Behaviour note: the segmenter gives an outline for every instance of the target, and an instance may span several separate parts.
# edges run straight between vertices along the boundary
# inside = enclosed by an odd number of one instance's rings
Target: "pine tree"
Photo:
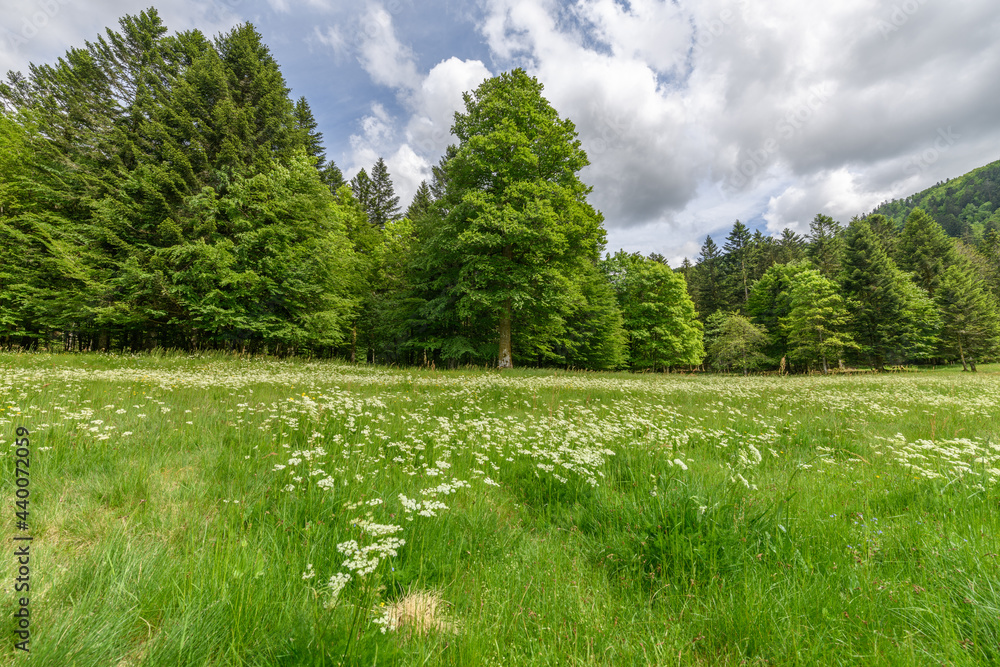
[[[914,354],[922,355],[933,341],[934,333],[933,309],[927,310],[931,302],[917,285],[909,286],[907,278],[889,258],[865,220],[857,220],[849,226],[846,233],[841,286],[848,299],[848,306],[852,316],[854,338],[875,368],[881,370],[889,359],[900,363]]]
[[[215,45],[228,77],[228,92],[232,107],[226,123],[226,138],[221,153],[224,157],[223,164],[234,170],[264,171],[272,159],[289,160],[296,150],[308,146],[307,136],[299,130],[288,88],[276,62],[254,26],[245,22],[217,39]]]
[[[342,171],[337,166],[332,159],[323,165],[320,169],[320,177],[322,182],[327,186],[331,193],[335,195],[339,191],[341,187],[347,184],[344,179]]]
[[[372,202],[374,195],[374,188],[373,183],[363,166],[351,181],[350,185],[354,198],[365,212],[370,225],[375,225],[372,214]]]
[[[896,261],[897,265],[901,265],[898,256],[897,245],[899,233],[893,220],[881,214],[873,214],[864,218],[871,228],[876,237],[889,257]]]
[[[778,250],[777,255],[775,259],[777,264],[787,264],[800,261],[806,257],[806,240],[800,235],[788,228],[785,228],[777,242]]]

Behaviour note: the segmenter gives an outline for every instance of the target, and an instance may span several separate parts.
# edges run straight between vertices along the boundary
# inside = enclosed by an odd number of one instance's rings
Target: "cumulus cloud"
[[[915,0],[895,4],[870,0],[850,0],[826,5],[780,0],[765,4],[724,0],[671,3],[648,1],[579,0],[568,9],[560,3],[522,0],[490,0],[480,29],[496,58],[512,66],[523,65],[546,86],[546,95],[563,116],[573,119],[593,163],[584,174],[594,187],[592,201],[605,212],[611,239],[642,239],[667,255],[691,251],[690,234],[721,233],[737,218],[758,220],[765,230],[778,233],[785,225],[801,231],[818,211],[846,220],[893,196],[901,196],[996,158],[985,138],[997,136],[1000,105],[993,83],[1000,75],[1000,48],[995,39],[1000,17],[986,0],[954,6]],[[941,133],[952,127],[952,139],[942,147]],[[724,213],[727,218],[707,219],[706,212]]]
[[[374,82],[393,88],[410,88],[416,85],[419,79],[412,50],[397,39],[390,14],[381,4],[371,3],[361,19],[361,44],[359,50],[359,60]]]
[[[1000,98],[994,89],[1000,76],[1000,16],[991,0],[947,4],[920,0],[842,0],[836,3],[733,0],[482,0],[479,4],[432,0],[419,4],[395,0],[340,3],[329,0],[217,0],[207,3],[183,0],[163,8],[163,18],[172,31],[196,27],[210,35],[251,19],[272,45],[281,44],[280,62],[291,82],[300,68],[306,81],[295,93],[307,92],[327,139],[348,175],[384,156],[404,204],[450,142],[454,111],[463,109],[461,95],[494,73],[520,66],[543,83],[545,95],[562,116],[573,121],[592,163],[581,175],[593,188],[591,202],[605,213],[610,249],[655,250],[673,259],[696,255],[705,234],[723,238],[736,218],[772,233],[787,226],[804,232],[815,213],[824,212],[844,221],[886,199],[904,196],[1000,157]],[[2,0],[5,32],[0,29],[0,69],[25,69],[29,60],[47,63],[123,16],[146,8],[140,0],[106,0],[82,5],[65,0],[14,2]],[[303,43],[314,53],[296,64],[296,44]]]

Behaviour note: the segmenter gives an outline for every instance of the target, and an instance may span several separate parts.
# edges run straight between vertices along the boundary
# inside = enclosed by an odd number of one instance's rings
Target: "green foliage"
[[[725,252],[723,287],[724,285],[724,303],[731,308],[742,309],[749,295],[750,289],[755,278],[754,273],[760,251],[759,240],[757,244],[752,243],[753,236],[747,227],[740,221],[736,220],[723,248]]]
[[[774,359],[786,357],[790,350],[787,332],[780,324],[782,319],[787,317],[791,311],[791,291],[796,276],[807,270],[806,265],[802,262],[790,264],[776,264],[769,267],[759,281],[754,284],[746,305],[747,314],[768,332],[769,340],[764,354]]]
[[[693,271],[692,294],[700,317],[704,320],[724,305],[723,265],[723,256],[711,236],[707,235],[701,249],[699,260]]]
[[[368,203],[369,211],[369,220],[373,226],[383,229],[389,221],[397,220],[400,216],[399,198],[395,193],[391,179],[383,158],[379,157],[372,170],[371,179],[371,195]]]
[[[542,85],[519,69],[485,81],[473,94],[464,94],[465,113],[457,113],[453,133],[461,141],[445,168],[447,178],[442,217],[421,252],[440,277],[434,282],[446,290],[436,302],[447,311],[424,310],[439,320],[447,313],[453,320],[482,322],[481,329],[499,328],[501,366],[510,362],[510,336],[539,352],[547,352],[565,327],[565,319],[572,308],[572,274],[587,263],[596,264],[604,239],[601,217],[585,200],[589,190],[575,174],[588,163],[570,120],[562,120],[541,94]],[[535,333],[525,340],[511,327],[515,320]],[[467,343],[456,349],[471,351]]]
[[[838,359],[845,348],[857,348],[846,328],[849,318],[843,299],[838,293],[836,284],[825,278],[817,270],[805,270],[792,277],[789,314],[779,321],[788,338],[792,358],[809,363],[820,361],[824,373],[828,373],[828,363],[834,359]]]
[[[684,279],[665,265],[637,254],[628,254],[620,251],[602,263],[602,268],[615,290],[629,340],[629,361],[633,369],[664,369],[675,366],[699,364],[704,356],[702,341],[702,324],[697,321],[693,303],[689,297]]]
[[[915,282],[933,298],[939,286],[942,275],[946,269],[957,261],[953,240],[949,239],[939,224],[919,208],[915,208],[907,218],[898,242],[899,265],[903,270],[913,273]]]
[[[866,222],[855,219],[847,229],[841,283],[852,318],[852,334],[867,359],[875,368],[880,369],[888,362],[900,363],[911,357],[927,356],[936,342],[936,334],[940,321],[926,292],[909,281],[888,256]]]
[[[902,227],[904,222],[915,208],[920,208],[940,224],[948,236],[955,238],[971,236],[973,241],[978,241],[977,235],[985,232],[991,220],[997,220],[997,211],[1000,206],[1000,161],[996,161],[956,178],[941,182],[923,191],[902,199],[884,203],[875,209],[874,213],[883,214],[894,221],[896,227]]]
[[[966,369],[967,361],[971,362],[971,370],[976,370],[976,359],[983,360],[1000,354],[1000,309],[994,296],[986,290],[982,282],[974,279],[971,271],[958,265],[952,265],[945,270],[941,277],[937,300],[940,305],[943,322],[941,337],[945,350],[958,356]]]
[[[841,237],[842,229],[839,223],[828,216],[823,214],[817,214],[810,223],[808,256],[823,276],[832,279],[837,275],[840,269],[844,243]]]
[[[706,349],[711,365],[720,370],[740,369],[745,376],[750,370],[756,369],[773,361],[762,352],[768,341],[766,330],[739,313],[719,311],[709,317],[706,323]]]

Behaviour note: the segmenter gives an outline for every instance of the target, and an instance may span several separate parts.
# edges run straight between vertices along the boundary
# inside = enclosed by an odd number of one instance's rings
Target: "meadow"
[[[867,376],[704,376],[557,372],[393,369],[331,362],[204,355],[61,355],[0,353],[0,458],[3,470],[3,639],[0,664],[23,664],[11,632],[16,564],[10,535],[32,535],[30,663],[35,667],[378,665],[1000,665],[1000,366],[982,366],[976,375],[947,369]],[[15,427],[31,430],[29,529],[15,528]]]

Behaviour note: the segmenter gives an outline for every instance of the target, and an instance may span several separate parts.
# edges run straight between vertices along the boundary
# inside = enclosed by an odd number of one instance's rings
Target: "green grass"
[[[31,434],[31,664],[52,666],[209,665],[817,665],[978,665],[1000,663],[1000,367],[983,365],[975,375],[949,369],[894,375],[850,377],[740,377],[579,373],[527,370],[509,372],[397,370],[330,363],[203,355],[0,355],[0,444],[5,534],[15,535],[13,428],[26,425]],[[405,624],[383,632],[398,602],[416,593],[437,593],[444,602],[426,632]],[[16,610],[13,556],[4,559],[4,615]],[[367,552],[374,570],[362,577],[349,561],[351,539]],[[5,632],[0,663],[19,664],[12,637]],[[327,583],[337,574],[352,576],[335,598]]]

